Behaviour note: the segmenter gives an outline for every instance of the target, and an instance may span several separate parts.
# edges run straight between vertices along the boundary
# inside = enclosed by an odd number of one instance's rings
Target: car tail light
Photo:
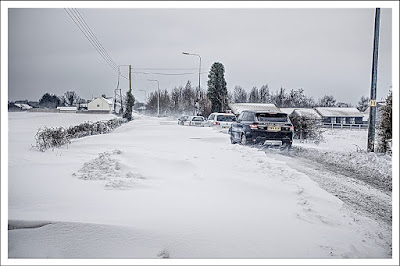
[[[257,129],[257,124],[250,124],[250,128],[253,129]]]
[[[218,122],[213,122],[214,125],[220,125],[220,123]]]

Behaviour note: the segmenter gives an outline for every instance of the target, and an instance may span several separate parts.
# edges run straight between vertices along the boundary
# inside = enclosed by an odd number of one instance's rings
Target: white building
[[[95,98],[90,102],[88,103],[87,107],[88,111],[97,112],[107,112],[112,113],[114,110],[114,102],[113,98],[109,98],[109,99],[102,97],[98,97],[100,98]],[[115,110],[118,114],[121,108],[121,107],[120,103],[117,102],[115,106]]]
[[[60,106],[56,108],[58,109],[60,113],[76,113],[77,111],[77,107],[73,106],[66,107],[64,106]]]

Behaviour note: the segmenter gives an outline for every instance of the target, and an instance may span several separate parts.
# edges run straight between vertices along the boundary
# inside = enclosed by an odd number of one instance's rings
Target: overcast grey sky
[[[283,86],[286,90],[303,88],[306,94],[317,99],[327,94],[332,95],[339,101],[356,104],[361,96],[369,96],[370,89],[375,8],[278,9],[274,8],[222,9],[145,9],[123,8],[113,9],[77,8],[108,53],[118,65],[131,64],[134,72],[190,73],[198,71],[199,57],[182,55],[182,51],[199,54],[202,58],[201,87],[207,89],[207,73],[214,62],[223,62],[228,90],[232,91],[237,84],[249,91],[254,86],[260,87],[266,83],[273,92]],[[50,9],[10,8],[8,21],[9,75],[8,100],[38,100],[46,92],[61,95],[68,90],[74,90],[82,98],[89,99],[104,94],[112,96],[117,85],[117,75],[97,52],[70,18],[63,8]],[[381,19],[377,92],[378,99],[385,98],[392,84],[392,9],[381,9]],[[160,83],[160,89],[172,89],[176,86],[184,86],[189,79],[195,87],[198,83],[198,74],[175,76],[132,74],[133,95],[140,101],[144,101],[144,92],[139,90],[154,91],[158,85],[146,79],[157,79]],[[122,78],[120,85],[124,93],[128,88],[128,82]],[[128,67],[121,67],[122,74],[128,76]],[[161,69],[150,70],[142,68]]]

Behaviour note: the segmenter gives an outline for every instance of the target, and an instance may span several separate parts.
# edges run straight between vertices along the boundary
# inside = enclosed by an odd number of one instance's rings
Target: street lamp
[[[199,69],[199,83],[198,90],[196,92],[196,97],[197,99],[195,100],[199,101],[199,96],[200,84],[200,80],[201,64],[201,59],[200,55],[196,54],[189,53],[185,52],[182,52],[182,54],[187,55],[191,55],[198,56],[200,60]],[[196,105],[196,116],[198,113],[198,108]]]
[[[148,79],[148,81],[156,81],[158,84],[158,98],[157,96],[158,104],[157,115],[159,118],[159,102],[160,96],[159,85],[159,81],[158,80],[154,80]]]

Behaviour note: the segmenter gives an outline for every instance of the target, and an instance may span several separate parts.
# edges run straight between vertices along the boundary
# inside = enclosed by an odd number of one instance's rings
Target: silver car
[[[199,126],[203,127],[204,126],[204,122],[205,120],[203,116],[189,116],[187,120],[185,122],[184,120],[184,125],[191,126]]]
[[[234,114],[230,113],[213,113],[211,114],[210,114],[206,123],[207,126],[212,127],[216,129],[229,129],[232,123],[235,122],[236,122],[236,117]]]

